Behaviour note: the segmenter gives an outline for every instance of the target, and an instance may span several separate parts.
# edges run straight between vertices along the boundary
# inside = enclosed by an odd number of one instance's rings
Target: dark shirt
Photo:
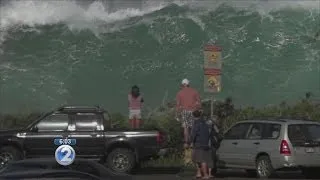
[[[219,134],[219,130],[218,127],[214,124],[209,125],[210,127],[210,142],[209,144],[211,148],[218,148],[222,139],[222,137],[220,133]]]
[[[191,133],[190,139],[190,143],[193,143],[194,148],[208,149],[209,147],[210,132],[209,129],[210,128],[208,124],[207,124],[205,120],[201,119],[197,120],[195,120],[194,123]]]

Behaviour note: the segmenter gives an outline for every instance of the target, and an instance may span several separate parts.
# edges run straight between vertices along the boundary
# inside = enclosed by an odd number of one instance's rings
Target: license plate
[[[54,139],[54,144],[59,146],[62,145],[76,145],[76,139],[69,139],[65,138],[67,139]]]
[[[314,152],[314,148],[305,148],[305,152],[309,153],[313,153]]]

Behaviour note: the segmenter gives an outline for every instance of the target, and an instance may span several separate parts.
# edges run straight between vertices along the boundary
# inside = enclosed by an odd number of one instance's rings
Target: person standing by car
[[[179,92],[177,93],[176,98],[176,112],[177,118],[181,121],[184,133],[184,146],[185,148],[189,145],[185,142],[188,142],[190,131],[192,127],[193,123],[193,121],[192,112],[201,108],[201,102],[199,93],[194,89],[190,87],[190,83],[188,79],[183,79],[181,83],[181,88]]]
[[[137,85],[133,85],[135,86],[132,86],[131,91],[128,95],[129,111],[129,123],[131,128],[139,128],[142,123],[141,115],[141,111],[144,101],[144,100],[141,94],[140,95],[140,90],[138,86]]]
[[[193,162],[197,164],[197,169],[196,178],[200,178],[202,177],[205,179],[209,179],[208,166],[209,165],[213,164],[212,159],[212,154],[211,149],[209,145],[210,139],[210,127],[204,119],[200,110],[197,110],[193,112],[193,116],[195,120],[194,125],[191,132],[190,141],[191,147],[193,148],[192,157]]]
[[[213,178],[217,170],[216,164],[217,160],[216,151],[219,147],[220,143],[222,139],[222,137],[219,131],[219,129],[216,123],[217,122],[212,119],[211,119],[207,121],[207,122],[209,126],[210,137],[209,140],[209,147],[210,147],[212,162],[211,160],[209,164],[208,162],[209,176],[211,178]]]

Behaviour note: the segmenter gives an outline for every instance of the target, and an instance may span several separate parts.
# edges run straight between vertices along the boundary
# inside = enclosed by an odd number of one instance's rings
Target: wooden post
[[[214,107],[214,97],[212,94],[211,99],[211,115],[210,113],[211,119],[213,119],[214,113],[213,111]]]

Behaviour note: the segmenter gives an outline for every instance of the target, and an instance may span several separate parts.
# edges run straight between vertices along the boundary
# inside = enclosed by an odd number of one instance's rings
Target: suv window
[[[69,118],[67,114],[52,114],[54,115],[50,115],[41,120],[37,125],[38,131],[66,131],[68,128]]]
[[[224,139],[244,139],[246,135],[250,125],[249,123],[239,123],[235,125],[225,134]]]
[[[251,126],[251,127],[248,134],[247,139],[260,139],[262,138],[263,124],[259,123],[253,123]]]
[[[300,143],[304,143],[307,141],[320,141],[320,125],[316,124],[291,124],[293,125],[288,125],[288,136],[290,140],[293,144]]]
[[[263,139],[278,139],[280,135],[281,127],[281,125],[280,124],[276,124],[266,123],[265,125],[264,123],[264,128],[262,136],[263,136]]]
[[[75,127],[76,131],[96,131],[98,126],[99,119],[101,119],[101,117],[99,115],[90,113],[84,113],[80,114],[80,113],[76,115],[75,116]]]

